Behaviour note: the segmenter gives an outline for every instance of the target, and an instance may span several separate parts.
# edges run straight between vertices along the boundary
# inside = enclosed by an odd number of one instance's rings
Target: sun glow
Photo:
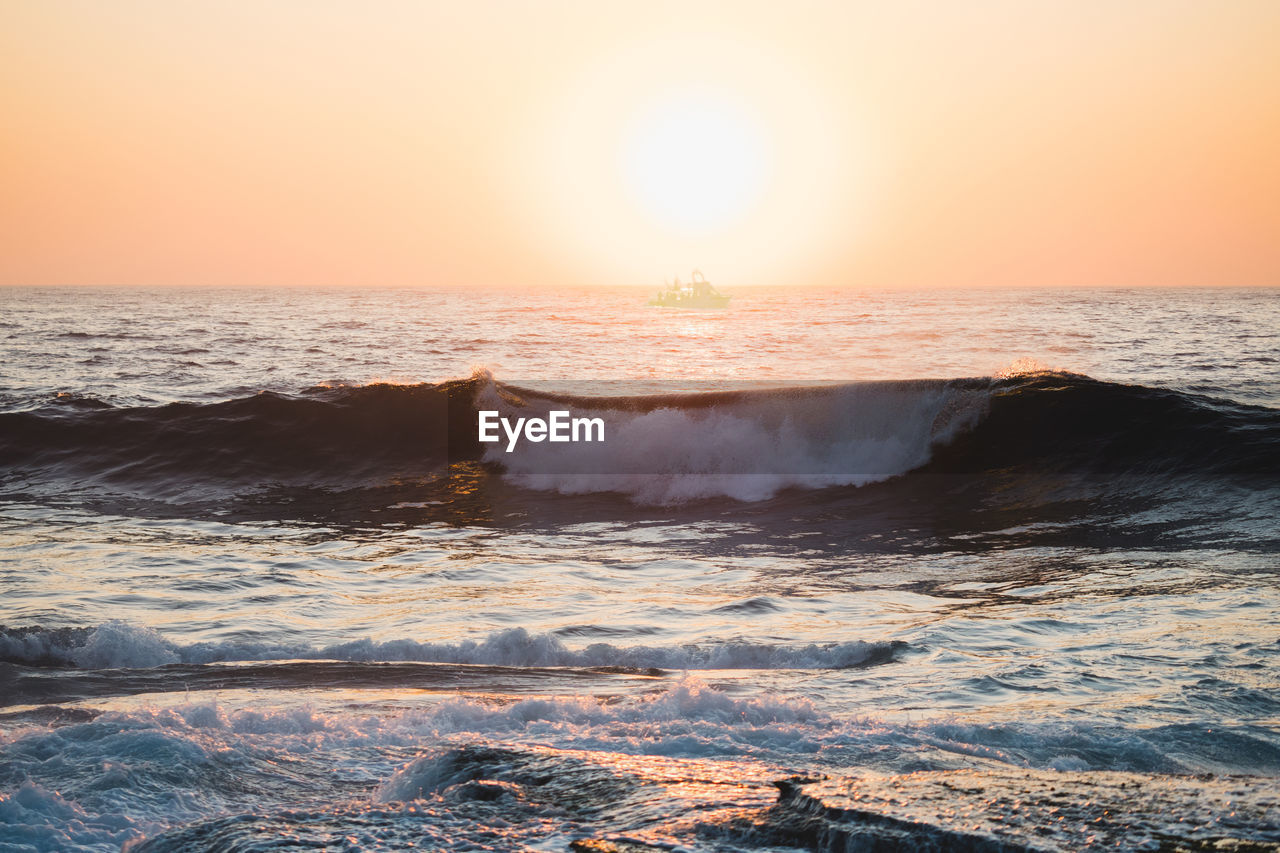
[[[731,226],[745,217],[764,191],[770,163],[764,129],[746,109],[725,96],[708,93],[663,99],[641,112],[625,131],[620,153],[620,166],[629,195],[660,224],[688,233],[703,233]]]
[[[640,41],[575,67],[546,99],[530,105],[526,135],[514,143],[506,186],[512,187],[512,209],[533,212],[527,232],[549,259],[574,259],[568,280],[653,284],[692,268],[706,269],[717,283],[737,285],[773,280],[802,280],[861,235],[861,219],[875,195],[867,170],[877,162],[862,132],[849,123],[798,57],[776,54],[762,44],[703,34]]]

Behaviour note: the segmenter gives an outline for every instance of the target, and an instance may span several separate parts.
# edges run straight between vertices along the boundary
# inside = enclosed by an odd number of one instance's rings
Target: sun
[[[637,38],[633,44],[602,49],[594,59],[566,67],[561,78],[528,104],[516,132],[502,143],[505,170],[494,184],[510,199],[511,212],[531,248],[557,266],[568,281],[650,283],[700,267],[721,283],[810,281],[858,245],[877,196],[878,154],[869,147],[868,134],[848,117],[857,111],[852,98],[837,104],[804,56],[776,52],[770,44],[701,31]]]
[[[691,235],[728,229],[749,214],[762,196],[770,171],[768,138],[762,126],[747,109],[728,96],[710,92],[664,96],[641,110],[625,125],[619,151],[619,167],[628,196],[653,221],[672,230]]]

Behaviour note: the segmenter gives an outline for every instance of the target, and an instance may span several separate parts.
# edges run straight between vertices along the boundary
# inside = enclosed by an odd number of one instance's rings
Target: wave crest
[[[191,664],[293,660],[330,660],[354,662],[413,662],[520,667],[621,667],[631,669],[836,669],[865,667],[889,662],[907,645],[899,641],[879,642],[854,641],[834,644],[794,646],[739,642],[719,642],[666,646],[619,646],[599,642],[573,650],[553,634],[534,634],[521,627],[497,631],[480,640],[440,643],[403,639],[381,642],[365,639],[325,646],[238,642],[175,644],[150,628],[114,621],[92,628],[42,630],[37,628],[0,629],[0,661],[33,666],[74,666],[86,669],[148,668],[175,663]]]

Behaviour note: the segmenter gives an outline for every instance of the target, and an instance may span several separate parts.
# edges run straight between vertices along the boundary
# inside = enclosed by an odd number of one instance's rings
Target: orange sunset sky
[[[1006,285],[1280,285],[1280,2],[1135,0],[968,2],[434,2],[0,0],[0,284],[525,286],[659,283],[699,265],[719,284],[806,284],[890,287]]]

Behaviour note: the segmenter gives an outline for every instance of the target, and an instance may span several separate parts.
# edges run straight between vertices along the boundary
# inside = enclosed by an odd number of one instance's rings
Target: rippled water
[[[686,849],[841,849],[861,843],[950,849],[1130,847],[1208,849],[1224,839],[1280,845],[1280,593],[1280,292],[1273,290],[1020,291],[903,293],[740,290],[727,311],[647,309],[643,292],[117,290],[0,289],[0,775],[0,850],[233,849],[563,849],[592,840]],[[528,445],[512,455],[474,442],[475,407],[529,414],[564,405],[601,414],[614,441],[595,448]]]
[[[10,405],[54,393],[84,393],[126,404],[229,398],[264,390],[292,392],[317,383],[436,382],[484,366],[508,381],[605,379],[666,383],[678,380],[699,388],[728,380],[779,383],[810,379],[856,380],[992,375],[1022,360],[1105,379],[1177,388],[1276,406],[1280,291],[1263,289],[947,291],[916,293],[762,289],[739,291],[729,311],[649,309],[645,292],[632,290],[484,293],[420,290],[156,290],[89,288],[8,289],[0,292],[6,398]]]

